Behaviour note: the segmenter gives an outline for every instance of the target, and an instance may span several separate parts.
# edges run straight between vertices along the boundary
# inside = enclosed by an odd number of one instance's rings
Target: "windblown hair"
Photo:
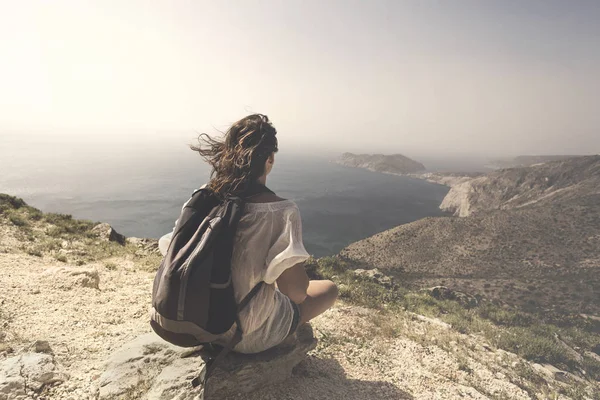
[[[198,145],[190,145],[191,149],[198,152],[204,160],[212,166],[211,178],[208,187],[222,198],[228,195],[240,195],[254,182],[264,174],[266,161],[271,154],[278,151],[278,142],[276,136],[277,132],[266,115],[258,114],[253,114],[242,119],[233,124],[225,134],[223,138],[217,139],[212,138],[206,134],[201,134],[198,139]]]

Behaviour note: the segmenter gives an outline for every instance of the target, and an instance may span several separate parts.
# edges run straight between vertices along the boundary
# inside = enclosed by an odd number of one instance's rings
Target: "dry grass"
[[[379,334],[394,337],[407,334],[405,327],[405,319],[396,317],[408,313],[434,317],[447,323],[458,333],[481,335],[493,346],[516,354],[532,362],[551,364],[578,375],[585,371],[585,379],[600,380],[600,362],[583,354],[586,350],[590,351],[600,345],[600,322],[573,315],[539,315],[497,305],[491,302],[481,301],[477,307],[466,308],[457,301],[437,299],[422,291],[416,292],[397,286],[390,289],[371,281],[357,276],[350,271],[341,259],[329,257],[309,262],[309,272],[315,277],[333,279],[340,287],[340,296],[345,302],[379,310],[373,320],[373,326],[377,329]],[[566,343],[566,347],[559,345],[557,338]],[[441,343],[438,339],[438,345],[443,348],[447,348],[447,344]]]

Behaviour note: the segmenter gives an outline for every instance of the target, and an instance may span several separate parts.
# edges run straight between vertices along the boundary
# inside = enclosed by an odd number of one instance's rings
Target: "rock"
[[[410,312],[406,313],[411,316],[420,321],[422,321],[439,327],[448,330],[452,329],[451,325],[438,319],[434,318],[427,317],[422,315]]]
[[[92,233],[102,240],[107,241],[113,241],[123,245],[125,244],[126,240],[125,236],[120,234],[113,229],[109,224],[105,223],[100,223],[92,228]]]
[[[393,282],[392,278],[384,274],[376,268],[367,270],[363,269],[358,269],[354,270],[354,274],[359,277],[372,281],[381,285],[387,288],[393,287]]]
[[[5,343],[0,343],[0,356],[3,352],[4,353],[8,354],[13,353],[14,349],[9,345]]]
[[[463,292],[452,290],[447,287],[443,286],[437,286],[432,288],[422,289],[434,298],[442,300],[453,300],[458,302],[465,307],[469,308],[474,307],[478,305],[478,299],[475,297]]]
[[[584,359],[582,355],[562,340],[558,334],[554,333],[554,337],[557,344],[560,347],[572,358],[576,360],[578,363],[582,363]]]
[[[56,282],[58,288],[68,289],[77,286],[99,289],[99,284],[100,278],[97,270],[93,268],[80,268],[68,267],[55,267],[47,269],[42,275],[50,277]]]
[[[533,364],[534,368],[548,376],[558,381],[565,383],[570,383],[570,377],[574,377],[567,372],[561,370],[554,366],[550,364]]]
[[[53,353],[51,348],[49,344],[49,342],[41,340],[36,340],[32,346],[31,346],[33,351],[37,353],[42,353],[51,354]]]
[[[108,362],[105,370],[99,379],[99,399],[110,399],[131,396],[157,400],[176,399],[183,400],[196,398],[199,394],[199,390],[193,390],[190,381],[198,375],[204,364],[203,358],[207,355],[203,350],[192,352],[188,349],[176,347],[164,341],[152,332],[139,337],[115,352]],[[296,334],[278,346],[262,353],[251,355],[232,353],[228,355],[221,366],[215,370],[207,385],[206,398],[221,398],[242,393],[248,393],[265,386],[281,382],[289,378],[294,367],[306,357],[307,352],[316,347],[316,340],[313,335],[312,328],[308,324],[299,328]]]
[[[134,245],[138,247],[144,253],[152,253],[161,254],[159,247],[158,240],[154,239],[147,238],[127,237],[126,242]]]
[[[600,363],[600,355],[597,354],[591,351],[585,351],[584,354],[587,357],[593,359],[597,362]]]
[[[65,381],[68,377],[67,375],[58,371],[53,356],[45,354],[33,353],[26,353],[6,359],[0,363],[0,399],[4,399],[15,398],[19,396],[25,396],[29,390],[38,392],[46,385]]]

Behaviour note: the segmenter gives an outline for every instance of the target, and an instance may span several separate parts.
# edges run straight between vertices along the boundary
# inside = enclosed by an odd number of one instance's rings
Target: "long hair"
[[[216,139],[206,134],[201,134],[198,139],[198,144],[189,146],[193,150],[198,152],[205,161],[212,166],[211,178],[208,187],[219,196],[224,197],[228,195],[240,195],[250,184],[254,182],[264,174],[266,161],[271,154],[278,151],[278,142],[276,136],[277,132],[266,115],[258,114],[252,114],[236,122],[230,127],[222,138]]]

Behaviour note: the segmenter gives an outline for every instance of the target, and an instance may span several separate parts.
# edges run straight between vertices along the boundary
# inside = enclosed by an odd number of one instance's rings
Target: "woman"
[[[232,125],[222,140],[215,140],[204,134],[200,138],[198,146],[192,146],[213,168],[208,188],[221,197],[229,195],[242,195],[259,184],[264,186],[260,194],[248,197],[245,211],[238,225],[231,263],[235,296],[238,303],[261,281],[265,283],[240,315],[240,320],[244,334],[241,342],[235,347],[236,351],[244,353],[257,353],[277,345],[296,330],[298,326],[321,314],[333,305],[337,297],[337,289],[334,283],[328,280],[310,281],[304,267],[304,261],[309,258],[302,241],[302,230],[299,209],[293,201],[282,199],[266,188],[267,177],[272,170],[278,148],[277,133],[266,115],[256,114],[244,118]],[[159,241],[161,251],[165,254],[170,238],[168,234]]]

